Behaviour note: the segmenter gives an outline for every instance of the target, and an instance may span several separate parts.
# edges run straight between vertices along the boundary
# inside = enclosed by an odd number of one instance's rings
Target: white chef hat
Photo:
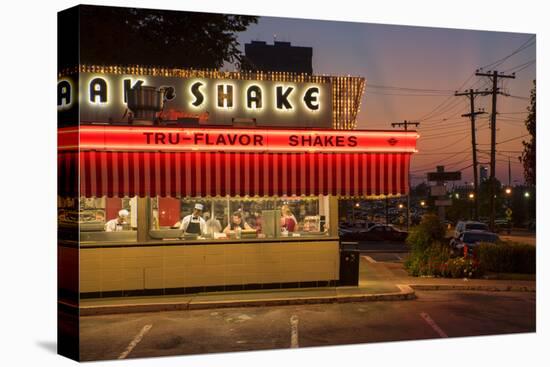
[[[124,217],[125,218],[129,216],[129,211],[125,209],[123,209],[119,211],[118,214],[120,217]]]
[[[196,203],[194,207],[196,209],[202,211],[204,207],[202,204],[198,203]]]

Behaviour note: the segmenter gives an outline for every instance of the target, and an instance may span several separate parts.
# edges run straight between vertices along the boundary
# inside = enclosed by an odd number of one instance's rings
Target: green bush
[[[478,261],[474,258],[470,257],[458,257],[447,260],[443,267],[444,268],[441,275],[444,277],[457,278],[475,278],[481,276],[483,273]]]
[[[444,269],[444,264],[449,260],[451,255],[449,247],[437,242],[435,242],[423,251],[417,251],[411,254],[405,263],[405,267],[411,276],[441,276]]]
[[[472,258],[451,258],[450,246],[444,244],[445,228],[436,215],[425,215],[419,225],[411,230],[407,239],[407,243],[410,247],[410,255],[404,265],[409,274],[413,276],[437,276],[459,278],[469,278],[478,277],[482,274],[482,270],[479,265],[478,261]]]
[[[484,243],[477,247],[475,253],[476,257],[485,271],[501,273],[523,273],[534,274],[536,271],[536,247],[528,244],[509,242],[500,242],[495,244],[491,243]]]
[[[443,242],[445,235],[445,228],[436,215],[431,214],[427,214],[423,216],[421,223],[417,226],[411,229],[406,241],[406,242],[411,248],[411,252],[413,253],[426,251],[431,245],[437,242]]]

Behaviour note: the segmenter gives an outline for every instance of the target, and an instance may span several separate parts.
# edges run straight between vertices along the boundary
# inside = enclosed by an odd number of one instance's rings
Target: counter
[[[79,252],[80,262],[80,297],[99,297],[145,295],[182,294],[216,291],[224,291],[329,286],[337,284],[339,273],[339,243],[337,236],[324,238],[287,238],[267,241],[255,239],[196,241],[156,241],[125,243],[81,243]],[[72,247],[72,242],[66,242],[59,245]]]

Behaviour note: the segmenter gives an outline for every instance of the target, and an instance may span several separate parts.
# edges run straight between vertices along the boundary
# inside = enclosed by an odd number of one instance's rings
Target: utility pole
[[[473,164],[474,190],[474,219],[478,221],[479,211],[479,193],[478,170],[477,154],[476,137],[476,128],[475,124],[476,120],[476,116],[482,114],[487,113],[483,111],[475,111],[474,100],[476,95],[486,95],[489,93],[485,91],[474,91],[473,89],[469,89],[469,91],[461,92],[455,92],[455,96],[468,96],[470,100],[470,113],[460,115],[463,117],[470,117],[471,125],[472,154]]]
[[[512,188],[512,165],[510,163],[510,157],[508,157],[508,187]]]
[[[408,127],[409,125],[413,125],[416,127],[420,126],[420,122],[416,122],[404,120],[405,121],[401,122],[391,123],[391,126],[395,128],[395,127],[399,127],[403,126],[404,127],[404,131],[408,131]]]
[[[410,169],[409,167],[409,172],[407,172],[409,185],[408,189],[407,202],[407,221],[406,219],[407,230],[408,232],[410,225],[410,200],[411,186],[410,173]],[[420,124],[420,122],[410,121],[405,120],[402,122],[391,123],[392,128],[404,126],[404,131],[408,131],[408,127],[409,125],[413,125],[417,128]]]
[[[476,70],[475,76],[485,76],[490,78],[492,82],[492,100],[491,123],[491,154],[489,188],[490,221],[489,226],[494,232],[495,226],[495,198],[496,192],[495,188],[496,184],[496,136],[497,94],[502,94],[504,93],[497,88],[499,78],[515,79],[515,72],[510,75],[506,75],[495,70],[491,72],[484,73]]]

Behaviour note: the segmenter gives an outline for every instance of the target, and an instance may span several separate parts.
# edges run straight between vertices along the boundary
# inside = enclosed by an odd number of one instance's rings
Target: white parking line
[[[153,325],[149,324],[144,326],[141,330],[134,338],[130,343],[124,352],[119,355],[118,359],[125,359],[137,345],[142,339],[147,332],[151,329],[152,326]]]
[[[443,338],[447,338],[448,336],[435,322],[428,314],[423,312],[420,315],[432,328],[439,336]]]
[[[376,263],[378,262],[371,257],[369,256],[364,256],[362,257],[370,263]]]
[[[298,340],[298,320],[299,322],[297,315],[292,315],[290,319],[291,329],[291,348],[297,348],[299,347]]]

